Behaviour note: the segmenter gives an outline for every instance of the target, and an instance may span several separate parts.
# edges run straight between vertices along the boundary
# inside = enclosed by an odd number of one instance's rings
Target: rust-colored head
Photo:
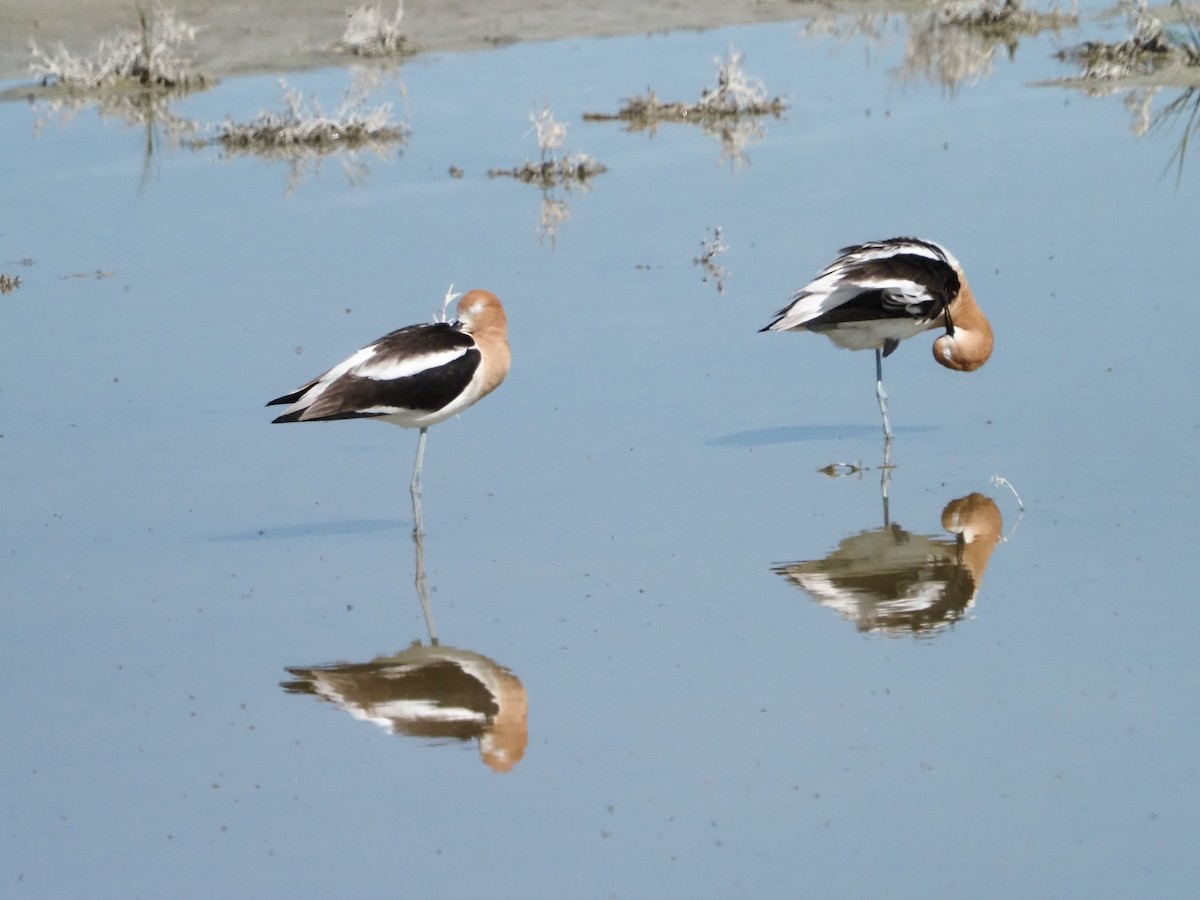
[[[460,298],[456,307],[458,320],[462,323],[462,330],[471,334],[486,330],[498,331],[502,336],[506,334],[507,319],[503,306],[495,295],[485,290],[477,290],[470,291]]]
[[[507,338],[507,318],[501,302],[495,295],[485,290],[470,290],[457,302],[456,313],[462,331],[472,336],[484,355],[484,374],[477,399],[494,390],[505,378],[510,368],[511,354]]]

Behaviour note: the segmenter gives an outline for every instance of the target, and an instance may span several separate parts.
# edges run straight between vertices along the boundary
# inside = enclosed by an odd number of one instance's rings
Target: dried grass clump
[[[786,104],[781,97],[770,98],[762,81],[745,73],[742,66],[745,56],[731,49],[728,57],[715,59],[718,83],[716,88],[704,88],[696,107],[705,116],[753,116],[770,115],[779,117],[786,108]]]
[[[629,98],[617,113],[586,113],[583,118],[588,121],[623,121],[628,131],[637,132],[645,130],[655,133],[660,123],[694,123],[707,133],[718,137],[722,146],[721,157],[735,167],[747,163],[746,147],[765,136],[759,121],[766,116],[780,118],[788,106],[782,97],[770,97],[761,81],[746,75],[742,69],[743,55],[731,49],[728,57],[715,59],[717,70],[717,87],[703,89],[699,100],[695,103],[661,102],[651,88],[645,96]]]
[[[585,185],[589,179],[606,171],[606,167],[586,153],[566,154],[560,157],[555,155],[565,142],[567,129],[565,125],[556,121],[546,105],[540,110],[531,113],[530,118],[533,124],[541,158],[539,162],[527,161],[522,165],[511,169],[491,169],[488,173],[490,177],[510,177],[523,182],[537,185],[545,189],[561,186],[569,188],[575,185]]]
[[[301,93],[281,81],[285,108],[282,112],[264,111],[249,123],[238,123],[228,120],[221,125],[215,141],[228,150],[282,156],[305,150],[317,153],[333,152],[342,148],[359,149],[370,146],[395,144],[407,140],[408,128],[391,121],[392,105],[386,102],[370,109],[365,106],[365,94],[351,91],[333,115],[325,115],[316,99],[306,100]]]
[[[383,57],[400,55],[412,52],[413,48],[408,38],[401,29],[404,12],[403,0],[399,1],[395,14],[390,18],[386,18],[380,5],[370,8],[362,7],[348,12],[349,18],[345,32],[337,46],[346,52],[366,57]]]
[[[196,29],[176,18],[175,13],[156,2],[148,13],[142,7],[137,9],[140,27],[101,41],[94,57],[73,56],[60,42],[53,52],[44,50],[31,38],[29,45],[34,58],[29,69],[44,86],[92,91],[131,85],[167,90],[195,90],[207,86],[210,80],[207,76],[191,69],[188,61],[178,54],[179,48],[194,42]]]
[[[407,124],[394,122],[391,117],[392,106],[389,102],[367,108],[366,101],[373,82],[356,76],[338,109],[332,115],[325,115],[316,99],[308,99],[281,80],[285,109],[281,112],[262,112],[249,123],[238,123],[228,120],[220,126],[215,137],[192,143],[193,148],[219,144],[228,156],[247,155],[285,163],[289,168],[287,194],[295,191],[306,178],[319,172],[325,159],[336,155],[350,183],[356,185],[365,182],[370,173],[366,153],[386,162],[407,143],[410,132]]]
[[[660,101],[652,89],[648,89],[647,94],[627,99],[624,106],[616,113],[586,113],[583,119],[591,121],[606,121],[617,120],[629,123],[629,131],[656,127],[659,122],[697,123],[703,125],[722,119],[770,115],[780,117],[788,104],[780,97],[770,98],[761,80],[746,75],[742,68],[743,55],[731,49],[729,57],[716,59],[718,84],[715,88],[704,88],[698,101],[694,103]]]

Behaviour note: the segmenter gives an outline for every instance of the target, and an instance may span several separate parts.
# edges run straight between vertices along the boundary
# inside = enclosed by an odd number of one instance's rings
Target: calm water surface
[[[893,20],[880,38],[804,35],[796,25],[552,44],[413,60],[375,89],[413,129],[401,153],[347,170],[336,157],[296,175],[283,163],[161,145],[145,165],[146,131],[88,111],[33,128],[45,109],[0,104],[4,167],[0,267],[23,283],[0,301],[0,447],[4,713],[0,892],[9,897],[410,897],[1191,896],[1198,876],[1200,613],[1194,600],[1197,442],[1195,248],[1200,158],[1172,169],[1180,129],[1133,134],[1120,95],[1096,98],[1031,83],[1071,73],[1050,54],[1105,27],[1026,40],[954,90],[903,73],[906,29]],[[494,290],[508,307],[514,370],[496,395],[430,432],[424,477],[428,595],[446,660],[469,667],[500,698],[478,723],[417,736],[391,733],[394,675],[431,652],[416,592],[408,482],[416,433],[360,422],[273,428],[262,404],[396,326],[431,318],[450,284]],[[942,371],[919,337],[887,360],[896,437],[886,511],[871,360],[810,335],[757,334],[792,291],[848,242],[909,233],[946,242],[963,262],[999,340],[993,360],[972,376]],[[651,136],[581,119],[652,87],[662,99],[695,99],[730,46],[791,109],[733,160],[701,130],[667,125]],[[588,191],[543,192],[487,173],[537,155],[528,114],[544,101],[569,129],[565,147],[609,166]],[[275,78],[229,81],[174,105],[175,113],[207,124],[280,106]],[[353,77],[330,69],[287,79],[332,109]],[[716,226],[726,242],[724,292],[692,261]],[[862,464],[863,472],[834,479],[817,470],[835,461]],[[545,234],[543,200],[570,214]]]

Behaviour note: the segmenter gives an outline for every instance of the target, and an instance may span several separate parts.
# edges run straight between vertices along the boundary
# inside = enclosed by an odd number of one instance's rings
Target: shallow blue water
[[[414,60],[376,90],[413,128],[404,150],[353,184],[335,157],[289,187],[287,165],[163,145],[144,174],[145,132],[85,112],[32,133],[37,110],[6,103],[0,268],[23,282],[0,302],[0,479],[4,484],[4,753],[2,882],[11,896],[709,896],[1189,896],[1196,879],[1197,610],[1193,600],[1198,407],[1193,379],[1195,151],[1178,179],[1170,164],[1179,130],[1133,135],[1119,96],[1091,98],[1030,82],[1070,74],[1050,53],[1074,36],[1030,38],[980,82],[953,91],[892,75],[903,59],[902,27],[872,49],[779,26],[570,42]],[[528,691],[528,747],[508,774],[482,766],[476,742],[431,742],[390,734],[316,699],[285,694],[286,668],[394,654],[427,634],[414,589],[408,482],[416,435],[370,423],[274,428],[263,404],[397,325],[430,319],[448,285],[493,289],[508,306],[514,368],[487,401],[431,431],[425,466],[425,563],[440,639],[506,666]],[[942,240],[961,259],[998,336],[994,359],[971,376],[941,371],[919,337],[886,361],[896,439],[888,521],[951,549],[942,509],[976,491],[996,503],[1004,533],[959,620],[922,637],[861,628],[771,570],[773,565],[826,559],[845,539],[881,528],[880,439],[869,355],[840,352],[817,336],[757,334],[791,292],[846,243],[901,232]],[[581,120],[651,86],[662,99],[695,99],[730,46],[789,108],[733,167],[711,135],[666,125],[652,137]],[[566,150],[588,152],[609,167],[588,192],[564,193],[570,212],[553,241],[538,238],[541,192],[485,173],[536,155],[528,114],[544,101],[569,129]],[[228,81],[176,105],[177,114],[212,123],[280,105],[275,78]],[[714,226],[729,246],[723,294],[692,261]],[[331,109],[350,81],[344,70],[288,77]],[[862,462],[862,475],[830,479],[818,467]]]

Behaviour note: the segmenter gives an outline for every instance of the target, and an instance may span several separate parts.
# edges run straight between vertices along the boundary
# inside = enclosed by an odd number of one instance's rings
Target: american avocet
[[[272,422],[281,423],[359,418],[373,418],[420,430],[411,488],[414,501],[415,531],[421,531],[419,493],[427,428],[461,412],[495,389],[504,379],[510,367],[510,349],[507,341],[505,312],[498,298],[484,290],[472,290],[458,301],[456,321],[408,326],[389,333],[292,392],[270,401],[267,405],[290,404],[289,408]]]
[[[946,333],[933,342],[933,356],[942,366],[958,371],[974,371],[987,361],[993,349],[993,331],[977,303],[957,259],[941,245],[925,240],[901,237],[846,247],[816,278],[795,293],[789,305],[778,311],[776,319],[760,331],[811,331],[823,334],[840,347],[853,350],[875,349],[877,392],[887,443],[892,437],[882,376],[882,358],[891,354],[901,341],[926,330],[945,327]]]

